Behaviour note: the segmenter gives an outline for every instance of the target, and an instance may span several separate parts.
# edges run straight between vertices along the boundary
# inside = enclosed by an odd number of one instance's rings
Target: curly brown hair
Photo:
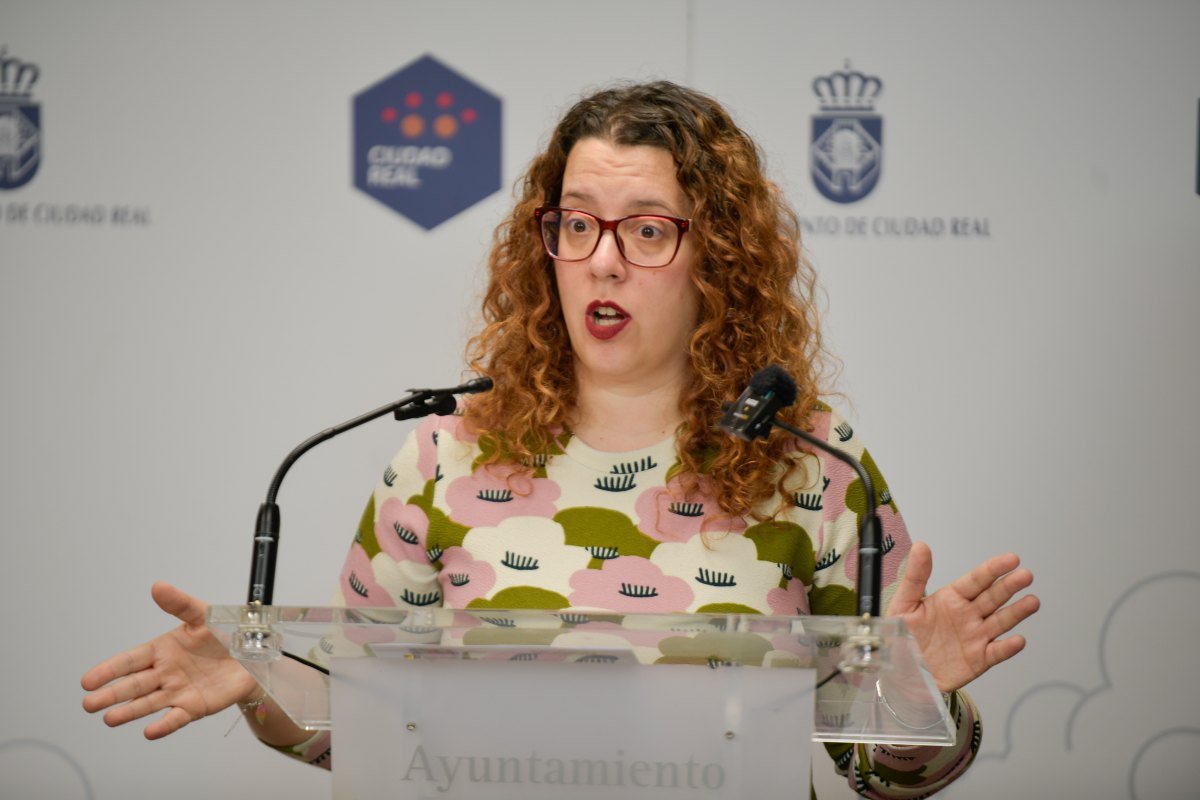
[[[697,487],[701,475],[722,509],[732,515],[767,516],[755,511],[802,468],[800,460],[783,458],[792,445],[783,437],[749,443],[730,437],[718,428],[722,404],[737,397],[756,370],[772,362],[783,366],[798,383],[797,405],[780,417],[799,425],[818,400],[830,363],[821,341],[814,298],[815,274],[800,250],[798,220],[776,185],[765,177],[760,149],[714,98],[666,81],[603,89],[577,102],[562,118],[543,153],[534,158],[517,189],[518,199],[509,217],[497,228],[489,261],[489,280],[483,301],[483,328],[467,345],[470,368],[495,380],[495,390],[473,398],[465,410],[466,421],[486,445],[490,460],[529,465],[556,451],[555,436],[565,429],[576,399],[572,349],[558,297],[552,262],[545,252],[533,217],[536,206],[558,204],[568,155],[575,143],[590,136],[624,146],[646,145],[666,149],[674,159],[677,180],[693,204],[693,231],[699,259],[691,277],[700,295],[699,321],[689,343],[691,376],[679,399],[683,420],[676,433],[680,472],[688,491]]]

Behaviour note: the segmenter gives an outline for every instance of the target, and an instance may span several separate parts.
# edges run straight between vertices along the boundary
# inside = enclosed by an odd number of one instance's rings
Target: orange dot
[[[425,130],[425,121],[423,117],[417,114],[410,114],[405,116],[401,122],[401,130],[404,135],[409,138],[415,138],[420,136]]]
[[[449,138],[454,136],[457,132],[458,124],[455,118],[449,114],[438,115],[434,122],[434,131],[437,136],[441,138]]]
[[[398,113],[396,109],[392,107],[388,107],[383,110],[381,116],[382,120],[387,123],[392,123],[397,119]]]
[[[441,108],[448,108],[453,102],[453,96],[448,92],[440,92],[436,98],[436,104]]]
[[[462,111],[461,116],[463,122],[469,124],[475,122],[478,116],[476,110],[473,108],[467,108]]]

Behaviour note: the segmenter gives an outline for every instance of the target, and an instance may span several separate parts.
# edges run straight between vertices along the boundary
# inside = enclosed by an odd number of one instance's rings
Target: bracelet
[[[248,714],[252,712],[255,720],[261,725],[265,723],[266,713],[266,701],[268,697],[266,690],[260,687],[257,698],[247,701],[239,701],[237,704],[243,714]]]

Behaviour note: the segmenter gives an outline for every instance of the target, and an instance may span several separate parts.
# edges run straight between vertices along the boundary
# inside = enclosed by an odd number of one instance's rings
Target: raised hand
[[[146,726],[143,734],[150,740],[165,737],[188,724],[250,697],[258,690],[255,680],[229,653],[205,626],[207,607],[205,603],[164,582],[156,582],[150,592],[161,609],[179,619],[182,624],[171,631],[98,664],[82,676],[81,685],[88,692],[82,705],[89,713],[108,708],[103,718],[107,725],[115,727],[166,709],[166,713]]]
[[[1015,595],[1032,584],[1033,576],[1029,569],[1019,569],[1019,558],[1012,553],[993,557],[931,595],[925,596],[927,582],[932,572],[932,553],[924,542],[915,542],[909,556],[907,569],[887,610],[887,615],[902,617],[918,644],[927,667],[941,691],[957,690],[996,665],[1018,654],[1026,646],[1025,638],[1019,634],[1000,638],[1038,610],[1041,602],[1035,595],[1026,595],[1010,603]]]

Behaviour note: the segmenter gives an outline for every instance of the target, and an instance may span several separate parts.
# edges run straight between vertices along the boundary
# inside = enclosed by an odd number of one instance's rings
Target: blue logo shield
[[[847,63],[846,69],[816,78],[811,86],[820,101],[822,113],[813,115],[810,145],[810,168],[814,183],[821,194],[831,201],[844,204],[857,202],[871,193],[880,179],[883,153],[883,119],[873,112],[875,101],[882,89],[882,82],[877,78],[852,69]]]
[[[814,181],[821,194],[829,200],[839,203],[853,203],[866,197],[875,187],[879,179],[882,161],[882,119],[877,115],[814,115],[812,121],[811,167]]]
[[[430,56],[424,56],[354,97],[354,183],[357,188],[428,231],[501,188],[501,101],[494,95]]]
[[[25,185],[34,177],[40,164],[41,146],[41,117],[39,105],[32,101],[32,89],[39,77],[40,71],[36,65],[7,56],[4,50],[0,48],[0,190],[11,190]]]

